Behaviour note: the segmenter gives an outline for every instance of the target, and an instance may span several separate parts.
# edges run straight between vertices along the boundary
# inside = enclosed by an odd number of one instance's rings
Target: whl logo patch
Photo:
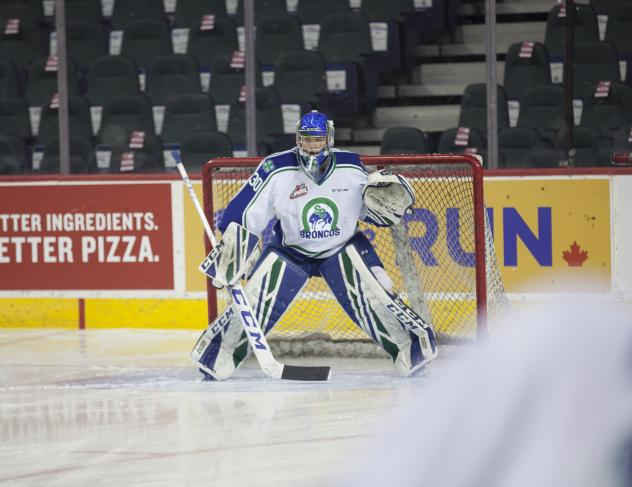
[[[308,190],[307,186],[303,183],[296,185],[289,197],[290,199],[294,199],[298,198],[307,194]]]
[[[339,217],[339,211],[337,206],[331,199],[323,197],[311,199],[303,208],[302,215],[302,224],[303,228],[300,232],[301,238],[310,239],[318,239],[331,237],[340,235],[340,230],[337,225]]]

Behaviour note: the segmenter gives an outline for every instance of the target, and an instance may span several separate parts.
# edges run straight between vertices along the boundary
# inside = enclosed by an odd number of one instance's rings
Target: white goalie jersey
[[[299,168],[294,149],[274,154],[264,159],[245,185],[227,207],[220,222],[219,229],[223,232],[231,221],[239,223],[255,234],[261,235],[272,218],[280,220],[275,227],[275,236],[281,245],[308,257],[325,258],[339,251],[357,230],[358,220],[366,220],[377,225],[381,223],[368,218],[362,192],[369,175],[356,153],[334,149],[332,162],[325,177],[317,184]]]

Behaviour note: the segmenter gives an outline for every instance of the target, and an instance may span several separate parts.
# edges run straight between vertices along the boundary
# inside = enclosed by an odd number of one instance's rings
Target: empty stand
[[[602,41],[594,41],[576,45],[574,55],[573,78],[573,94],[574,98],[582,98],[587,83],[591,84],[597,81],[620,81],[620,74],[618,56],[616,49],[612,44]]]
[[[0,98],[0,134],[7,136],[13,136],[29,142],[32,135],[28,106],[25,100],[21,98]]]
[[[67,23],[66,28],[66,37],[68,57],[74,61],[80,69],[85,70],[96,59],[108,55],[109,51],[108,44],[108,36],[101,22],[86,20],[75,20]]]
[[[255,51],[258,58],[263,65],[276,64],[277,59],[282,53],[293,51],[300,51],[304,50],[303,34],[300,23],[296,17],[288,15],[281,16],[267,17],[259,20],[257,26],[255,44]]]
[[[615,136],[618,131],[632,122],[632,87],[622,83],[591,83],[586,86],[583,99],[583,106],[580,125],[597,128],[611,144],[614,140]]]
[[[600,133],[597,129],[590,127],[576,126],[572,128],[573,132],[573,140],[575,152],[574,158],[576,167],[591,167],[598,166],[600,161],[600,154],[604,148]],[[561,150],[565,150],[566,135],[564,130],[559,133],[556,141],[555,148]]]
[[[256,137],[257,145],[265,145],[268,150],[271,147],[276,143],[278,138],[283,136],[283,121],[280,100],[279,96],[273,88],[257,88],[256,93],[256,117],[257,135]],[[228,122],[228,134],[234,145],[246,145],[246,129],[245,102],[237,100],[231,104]]]
[[[114,96],[125,95],[135,95],[140,94],[140,88],[138,76],[138,68],[132,59],[122,56],[105,56],[94,61],[89,67],[86,82],[86,91],[85,95],[92,106],[103,106],[106,100]]]
[[[164,9],[164,5],[162,0],[114,0],[111,21],[113,29],[123,30],[132,23],[141,20],[148,20],[163,21],[166,19]]]
[[[186,136],[195,132],[213,132],[217,131],[217,125],[214,108],[213,100],[206,94],[181,94],[170,98],[167,102],[165,109],[161,138],[166,143],[182,143]]]
[[[218,157],[232,157],[232,142],[227,134],[219,132],[200,131],[188,134],[180,143],[180,150],[181,158],[187,169],[194,172],[199,172],[204,164],[210,159]]]
[[[520,110],[516,126],[534,129],[540,137],[548,141],[552,144],[557,136],[558,132],[565,126],[564,91],[561,86],[547,85],[542,85],[530,88],[524,91],[520,100]]]
[[[632,53],[632,2],[627,1],[615,4],[607,21],[605,35],[605,41],[609,42],[615,46],[619,54],[628,59],[629,64]],[[628,82],[632,81],[628,79]]]
[[[22,81],[16,66],[11,60],[0,58],[0,97],[20,97],[23,93]]]
[[[288,13],[286,0],[254,0],[253,2],[255,14],[255,24],[268,17],[279,16],[285,15]],[[235,17],[239,25],[243,25],[244,19],[244,4],[243,0],[239,0]]]
[[[545,35],[545,44],[551,56],[555,59],[560,59],[563,55],[564,40],[566,36],[566,25],[567,15],[571,12],[566,12],[566,8],[560,5],[555,5],[550,11],[547,20]],[[599,39],[598,23],[596,14],[593,8],[589,5],[576,3],[576,11],[574,33],[575,45],[577,46],[585,42],[598,41]]]
[[[277,59],[274,74],[274,87],[280,95],[282,103],[296,103],[302,106],[309,105],[310,108],[315,108],[323,102],[323,97],[327,97],[327,84],[325,64],[324,58],[318,53],[313,51],[282,52]]]
[[[198,22],[191,26],[187,48],[187,54],[194,57],[198,61],[199,65],[208,68],[212,66],[218,57],[230,55],[234,52],[239,50],[237,31],[235,23],[232,19],[219,17],[215,19],[212,30],[204,27]]]
[[[98,172],[94,147],[92,140],[86,137],[71,135],[69,139],[70,172],[74,174],[89,174]],[[52,138],[44,145],[43,157],[40,163],[39,173],[60,173],[59,138]]]
[[[465,127],[459,127],[446,130],[441,135],[438,144],[437,153],[461,153],[476,154],[484,156],[486,147],[482,135],[476,130]]]
[[[483,83],[475,83],[467,86],[462,96],[460,112],[458,123],[458,127],[469,127],[477,130],[486,140],[487,128],[487,86]],[[502,86],[497,86],[497,119],[498,131],[509,127],[509,120],[507,100]]]
[[[0,58],[5,58],[13,61],[20,70],[26,71],[32,62],[36,59],[40,58],[48,53],[47,38],[41,32],[39,27],[33,24],[23,21],[19,21],[19,24],[14,28],[9,27],[4,22],[0,31]]]
[[[179,28],[187,28],[199,25],[201,20],[204,16],[211,15],[217,17],[227,17],[226,3],[225,0],[178,0],[176,6],[174,18],[174,27]]]
[[[526,167],[547,168],[559,168],[561,162],[567,159],[564,152],[560,150],[551,148],[544,148],[542,149],[537,149],[530,152],[524,157],[523,163]]]
[[[519,100],[525,89],[536,86],[542,85],[551,84],[551,76],[550,61],[547,49],[543,44],[534,42],[522,43],[513,43],[508,49],[505,61],[504,78],[503,86],[508,100]]]
[[[24,140],[20,138],[8,136],[1,132],[0,137],[0,175],[20,174],[26,172],[28,169],[28,159],[26,146]]]
[[[529,128],[519,127],[511,127],[500,131],[498,138],[499,164],[499,168],[524,168],[535,167],[533,163],[526,162],[526,156],[535,150],[544,148],[544,143],[535,130]]]
[[[81,136],[92,140],[92,127],[89,107],[84,98],[76,96],[70,96],[68,99],[68,112],[69,134],[76,136]],[[37,144],[45,144],[49,141],[59,136],[59,112],[58,107],[54,106],[50,101],[42,107],[38,133],[36,140]]]
[[[140,67],[147,68],[152,65],[154,61],[160,57],[173,54],[173,50],[171,32],[169,26],[166,22],[158,20],[140,20],[129,23],[124,29],[121,51],[122,55],[132,58]]]
[[[0,11],[0,22],[4,22],[8,19],[19,19],[22,21],[34,24],[39,24],[44,21],[43,2],[40,0],[2,0]]]
[[[297,5],[296,14],[303,25],[304,24],[321,24],[325,17],[332,14],[350,12],[350,7],[348,2],[336,0],[299,0]]]
[[[65,14],[66,22],[68,23],[76,21],[88,21],[100,23],[102,20],[102,9],[101,0],[65,0]]]
[[[379,76],[377,56],[373,53],[369,23],[364,15],[357,13],[342,13],[329,15],[322,19],[317,51],[322,54],[327,63],[340,63],[360,67],[359,87],[348,86],[348,90],[358,90],[364,112],[370,112],[374,109],[376,101]]]
[[[200,93],[201,89],[197,63],[194,58],[186,55],[178,54],[171,55],[157,58],[147,71],[146,93],[154,105],[165,105],[170,97],[181,94],[189,94]]]
[[[405,154],[424,154],[430,152],[426,135],[419,129],[411,127],[391,127],[384,132],[381,143],[380,154],[384,155]]]
[[[236,59],[231,55],[226,55],[217,57],[211,69],[211,78],[209,88],[209,92],[216,104],[231,104],[240,94],[245,82],[245,66],[243,59]],[[256,85],[261,87],[262,83],[261,70],[258,65],[255,70],[256,80]]]
[[[28,77],[28,81],[25,88],[25,98],[30,106],[39,107],[47,103],[54,94],[58,92],[57,83],[57,62],[56,58],[42,58],[33,62],[29,68]],[[67,83],[69,96],[79,96],[79,78],[76,66],[70,59],[67,64]]]
[[[117,138],[128,137],[134,131],[142,131],[146,134],[155,134],[155,131],[151,104],[148,98],[143,95],[122,95],[108,98],[104,103],[102,113],[101,126],[97,136],[97,141],[102,144],[112,144]]]
[[[160,139],[153,134],[149,133],[144,133],[141,138],[131,137],[132,134],[125,136],[119,136],[113,141],[110,162],[110,172],[115,173],[141,173],[164,172],[165,168],[161,144]]]

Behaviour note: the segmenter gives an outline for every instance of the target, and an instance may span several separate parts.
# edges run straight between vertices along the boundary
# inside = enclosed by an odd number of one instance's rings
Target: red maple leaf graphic
[[[574,267],[581,267],[588,258],[588,252],[584,250],[581,250],[581,245],[580,247],[575,240],[570,247],[570,251],[563,251],[563,257],[567,262],[569,266]]]

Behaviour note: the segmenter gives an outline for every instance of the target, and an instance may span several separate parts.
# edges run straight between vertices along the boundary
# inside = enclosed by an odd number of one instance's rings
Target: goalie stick
[[[330,366],[297,366],[280,363],[273,356],[264,334],[248,301],[244,290],[240,283],[227,287],[233,308],[245,331],[250,345],[261,368],[270,378],[305,381],[327,381],[330,376]],[[176,162],[176,166],[186,187],[201,220],[212,247],[216,248],[218,243],[209,223],[191,184],[189,177],[177,151],[173,151],[172,154]]]

